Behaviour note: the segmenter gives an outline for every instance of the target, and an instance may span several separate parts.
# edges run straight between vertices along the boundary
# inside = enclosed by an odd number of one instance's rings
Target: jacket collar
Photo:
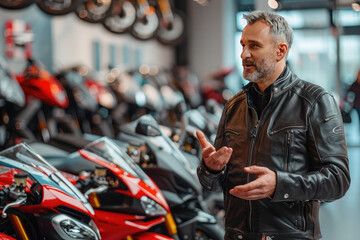
[[[290,68],[286,65],[283,71],[283,72],[277,80],[269,86],[273,95],[273,97],[276,97],[280,95],[289,89],[297,83],[299,79],[296,75],[291,72]],[[252,87],[255,83],[251,82],[249,83],[243,87],[244,92],[248,92],[251,86]]]

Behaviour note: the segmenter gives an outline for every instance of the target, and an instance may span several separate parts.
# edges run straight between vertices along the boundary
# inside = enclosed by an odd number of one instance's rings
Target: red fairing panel
[[[144,233],[140,233],[133,236],[134,240],[174,240],[174,239],[167,236],[156,233],[148,232],[142,232]]]
[[[9,236],[2,233],[0,233],[0,239],[3,240],[17,240]]]
[[[94,220],[101,233],[102,239],[107,240],[118,240],[124,238],[129,235],[132,235],[137,233],[146,231],[152,227],[159,224],[163,223],[166,219],[164,217],[160,217],[149,221],[140,221],[145,218],[142,216],[132,215],[99,210],[95,209],[95,216]],[[151,239],[157,239],[156,237]],[[121,229],[121,231],[118,230]]]

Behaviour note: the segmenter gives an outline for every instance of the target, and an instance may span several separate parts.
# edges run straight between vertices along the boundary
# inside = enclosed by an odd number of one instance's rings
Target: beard
[[[243,75],[243,77],[247,80],[251,82],[258,83],[265,82],[270,75],[274,72],[276,65],[276,61],[270,58],[265,58],[259,63],[261,64],[257,64],[253,61],[248,59],[243,60],[243,65],[246,64],[250,64],[254,66],[255,67],[255,71],[253,73],[249,73],[244,70]]]

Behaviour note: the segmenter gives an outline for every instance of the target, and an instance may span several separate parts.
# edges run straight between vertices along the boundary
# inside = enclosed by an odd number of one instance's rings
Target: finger
[[[202,149],[202,157],[205,158],[209,157],[211,154],[215,152],[215,148],[212,146],[208,147],[206,147]]]
[[[251,174],[261,175],[266,173],[268,168],[264,167],[253,165],[254,166],[249,166],[244,168],[244,171]]]
[[[253,191],[249,192],[241,193],[231,193],[231,192],[229,193],[236,197],[247,200],[256,200],[265,198],[269,197],[267,195],[261,192]]]
[[[262,185],[259,180],[255,180],[253,181],[243,185],[240,185],[236,186],[232,189],[234,193],[241,193],[251,191],[255,189],[259,189]]]
[[[253,195],[259,195],[263,194],[263,192],[257,188],[256,189],[252,189],[248,191],[237,191],[239,190],[232,188],[234,189],[230,189],[229,192],[230,194],[240,197],[247,197]]]
[[[263,198],[266,198],[272,195],[272,193],[268,191],[265,191],[261,189],[257,188],[246,191],[238,191],[235,189],[233,189],[229,190],[229,193],[236,197],[248,200],[255,200]]]
[[[223,147],[214,153],[211,157],[218,159],[222,159],[226,160],[226,162],[228,161],[233,151],[233,149],[228,147],[224,147],[226,146]]]
[[[197,130],[196,133],[196,135],[199,141],[202,148],[205,148],[209,146],[210,145],[211,145],[206,139],[206,138],[203,132],[199,130]]]

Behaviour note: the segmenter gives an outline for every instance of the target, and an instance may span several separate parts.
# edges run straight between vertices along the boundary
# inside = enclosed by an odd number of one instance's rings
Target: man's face
[[[244,70],[243,73],[244,78],[252,82],[266,82],[267,79],[271,79],[271,75],[274,71],[277,63],[276,58],[276,50],[273,37],[270,32],[270,27],[263,21],[258,21],[252,24],[249,24],[244,28],[240,42],[243,48],[241,56]]]

